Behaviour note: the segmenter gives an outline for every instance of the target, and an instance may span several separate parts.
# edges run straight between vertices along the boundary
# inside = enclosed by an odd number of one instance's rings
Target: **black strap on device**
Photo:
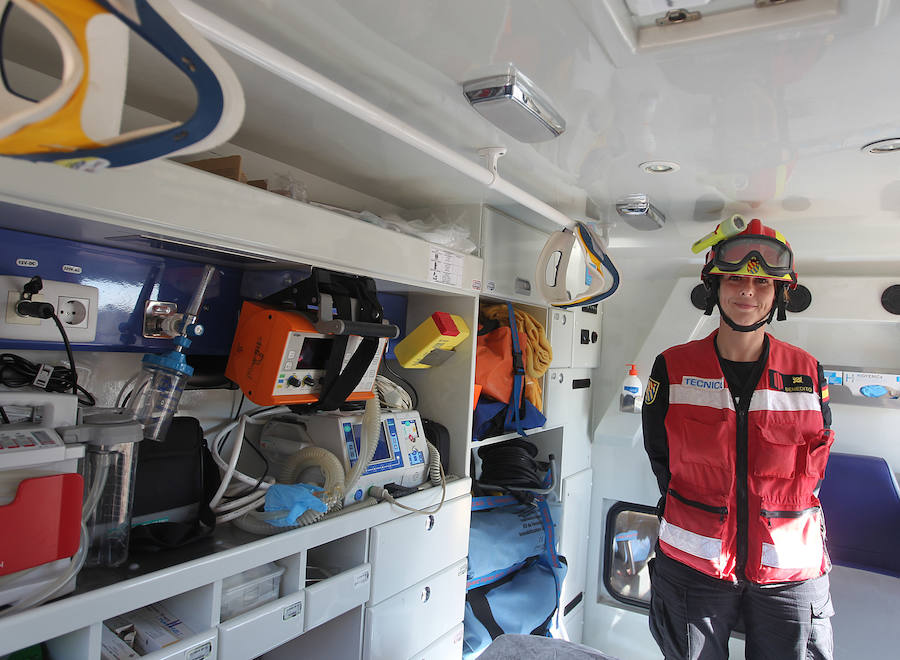
[[[261,302],[313,316],[317,331],[334,337],[327,362],[319,400],[311,408],[315,410],[334,410],[344,403],[360,382],[376,354],[380,337],[394,338],[399,335],[399,326],[384,323],[383,309],[377,298],[375,283],[372,278],[338,273],[313,267],[310,277],[265,298]],[[352,334],[362,338],[345,367],[343,363]]]

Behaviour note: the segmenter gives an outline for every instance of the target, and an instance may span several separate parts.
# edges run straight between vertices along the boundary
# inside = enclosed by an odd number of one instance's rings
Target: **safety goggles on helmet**
[[[772,237],[756,235],[739,235],[725,241],[714,247],[712,256],[713,268],[712,272],[720,271],[723,273],[753,276],[768,276],[778,279],[792,280],[793,258],[791,250],[784,242]]]

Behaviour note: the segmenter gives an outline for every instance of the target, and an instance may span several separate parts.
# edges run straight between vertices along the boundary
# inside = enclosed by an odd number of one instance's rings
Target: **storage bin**
[[[223,580],[221,612],[221,620],[225,621],[278,598],[280,579],[285,569],[273,563],[268,563],[248,570]]]

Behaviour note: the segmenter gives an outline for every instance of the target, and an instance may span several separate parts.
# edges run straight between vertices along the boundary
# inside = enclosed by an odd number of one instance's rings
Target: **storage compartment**
[[[281,577],[286,569],[272,562],[261,566],[255,567],[236,575],[224,579],[222,586],[221,613],[221,620],[225,621],[278,598],[279,594]]]
[[[560,601],[564,606],[569,604],[584,592],[586,581],[586,570],[590,523],[590,510],[592,478],[592,469],[587,469],[563,479],[560,488],[560,499],[557,503],[551,502],[551,514],[555,523],[558,554],[567,558],[568,568],[562,587]]]
[[[447,569],[420,582],[379,604],[366,609],[364,657],[369,660],[381,660],[389,658],[408,658],[421,649],[427,647],[462,621],[464,612],[466,572],[467,562],[462,560]]]
[[[595,375],[594,370],[585,368],[555,369],[551,368],[547,373],[544,380],[544,413],[547,419],[546,427],[565,426],[565,445],[562,457],[557,455],[561,478],[574,474],[590,467],[591,461],[591,428],[590,424],[594,379]]]
[[[122,638],[142,657],[158,660],[172,659],[201,660],[216,656],[216,631],[213,627],[215,590],[211,584],[120,615],[104,621],[104,625]]]
[[[246,660],[266,652],[302,634],[304,629],[305,592],[298,592],[257,608],[219,625],[219,660]]]
[[[308,658],[338,660],[359,658],[361,654],[363,622],[363,607],[358,607],[345,613],[262,655],[260,659],[271,660],[296,660],[302,658]]]
[[[483,217],[484,292],[488,295],[502,297],[512,300],[542,302],[535,280],[535,274],[539,256],[548,237],[546,233],[524,224],[494,209],[485,207]]]
[[[306,630],[320,625],[331,618],[363,604],[369,599],[371,579],[371,565],[365,561],[367,536],[365,530],[307,550],[306,575]]]
[[[373,568],[371,601],[374,605],[468,555],[470,496],[465,496],[445,503],[439,512],[427,515],[413,514],[376,526],[371,531],[370,558]]]
[[[311,584],[306,590],[306,615],[305,629],[309,630],[339,615],[363,604],[369,599],[371,579],[371,570],[369,562]]]

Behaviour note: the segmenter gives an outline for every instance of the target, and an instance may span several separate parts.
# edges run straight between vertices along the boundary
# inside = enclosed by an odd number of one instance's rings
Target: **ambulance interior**
[[[245,101],[243,121],[229,142],[189,155],[87,173],[17,158],[0,158],[0,278],[10,310],[0,322],[0,347],[36,364],[67,365],[68,355],[51,320],[25,325],[13,318],[24,282],[38,274],[53,301],[60,282],[94,288],[97,294],[60,288],[58,298],[85,301],[96,317],[69,319],[79,384],[103,407],[118,406],[147,355],[171,352],[173,333],[147,331],[145,308],[150,302],[189,304],[208,264],[215,268],[197,315],[205,331],[183,352],[209,356],[208,381],[187,383],[176,414],[198,419],[208,442],[256,403],[223,375],[244,300],[260,300],[309,277],[312,268],[373,278],[387,320],[405,337],[437,310],[463,318],[470,332],[446,362],[428,369],[403,369],[390,348],[384,362],[414,387],[418,414],[448,429],[444,484],[397,498],[426,516],[383,502],[280,534],[254,537],[220,524],[213,550],[195,553],[190,545],[109,568],[84,570],[71,594],[0,618],[0,658],[43,641],[48,658],[101,658],[107,621],[136,609],[163,603],[193,631],[144,657],[161,658],[461,658],[471,480],[478,478],[477,449],[518,434],[480,441],[471,438],[479,303],[511,303],[543,323],[554,354],[542,382],[546,424],[526,433],[543,461],[554,455],[558,472],[549,499],[559,552],[569,564],[556,616],[556,635],[623,660],[661,657],[647,626],[648,556],[659,492],[643,448],[640,405],[623,408],[620,392],[630,364],[645,386],[655,356],[667,347],[710,334],[720,322],[691,303],[705,257],[690,246],[733,214],[759,219],[783,233],[793,249],[803,293],[785,321],[773,321],[768,332],[814,354],[830,375],[835,454],[872,457],[878,477],[852,476],[824,485],[840,519],[827,541],[849,546],[831,573],[835,656],[888,657],[899,647],[900,565],[895,558],[900,516],[900,444],[900,92],[890,76],[900,56],[900,7],[890,0],[686,0],[682,9],[652,0],[591,0],[499,2],[167,0],[234,70]],[[619,277],[615,293],[592,306],[553,307],[542,295],[535,270],[549,236],[583,222],[601,239]],[[190,118],[199,94],[153,47],[131,35],[121,132]],[[2,35],[4,78],[16,94],[45,99],[65,75],[55,39],[14,3]],[[565,129],[559,135],[520,106],[480,111],[462,92],[466,83],[513,72],[525,76]],[[265,565],[279,570],[273,600],[232,618],[224,615],[230,577]],[[0,453],[0,516],[21,480],[47,471],[23,468]],[[239,174],[219,176],[182,163],[240,155]],[[584,286],[584,265],[576,259],[565,280],[572,290]],[[238,468],[260,478],[260,463],[245,449]],[[8,407],[33,388],[4,387],[0,399]],[[742,635],[731,638],[732,657],[743,657]],[[18,537],[12,546],[26,554],[31,540]],[[859,382],[882,388],[861,396]],[[0,556],[0,596],[6,587]]]

